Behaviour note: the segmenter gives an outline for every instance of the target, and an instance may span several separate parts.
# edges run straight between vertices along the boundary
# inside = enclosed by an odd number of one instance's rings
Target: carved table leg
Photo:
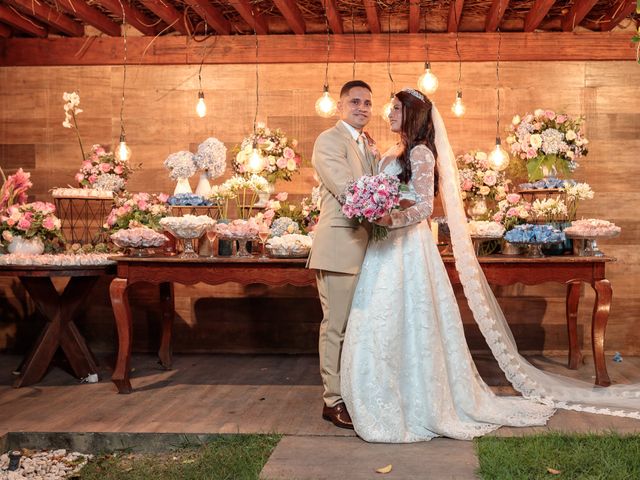
[[[580,282],[574,281],[567,283],[566,310],[566,315],[569,344],[569,349],[568,368],[575,370],[582,362],[582,355],[578,344],[577,329],[577,318],[580,290]]]
[[[173,287],[173,283],[160,283],[160,296],[162,315],[162,327],[161,342],[158,354],[161,365],[166,369],[171,369],[172,365],[172,331],[175,314]]]
[[[605,279],[595,281],[592,285],[595,291],[595,301],[592,319],[592,344],[596,374],[596,385],[603,386],[609,386],[611,382],[607,372],[604,354],[604,349],[605,331],[609,315],[612,296],[612,289],[609,281]]]
[[[110,285],[110,294],[112,306],[115,318],[118,335],[118,352],[116,365],[111,379],[118,389],[118,393],[124,394],[133,392],[129,378],[132,341],[132,317],[127,292],[128,286],[127,279],[119,278],[115,278]]]
[[[36,344],[22,367],[20,376],[13,382],[16,388],[38,382],[44,375],[58,347],[61,346],[74,372],[78,378],[83,378],[92,373],[97,373],[97,368],[93,356],[84,339],[73,322],[74,316],[88,298],[88,294],[99,277],[72,277],[60,296],[49,277],[21,277],[21,282],[37,306],[47,319],[47,323]]]

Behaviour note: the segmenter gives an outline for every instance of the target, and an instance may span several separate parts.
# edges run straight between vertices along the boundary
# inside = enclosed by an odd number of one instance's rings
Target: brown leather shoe
[[[329,407],[324,404],[322,415],[323,419],[330,421],[336,426],[341,428],[350,429],[354,429],[353,424],[349,414],[344,403],[341,402],[333,407]]]

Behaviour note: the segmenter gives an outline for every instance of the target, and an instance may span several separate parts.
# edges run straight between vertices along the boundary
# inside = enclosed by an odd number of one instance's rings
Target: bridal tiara
[[[423,94],[417,90],[414,89],[409,87],[406,87],[401,90],[403,91],[410,94],[425,103],[426,103],[426,100],[424,94]]]

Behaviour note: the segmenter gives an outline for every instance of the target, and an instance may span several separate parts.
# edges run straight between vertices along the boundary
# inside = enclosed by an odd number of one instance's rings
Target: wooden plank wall
[[[543,107],[585,117],[590,150],[574,178],[592,184],[597,198],[580,206],[579,215],[609,219],[624,228],[620,238],[601,243],[606,253],[619,259],[607,269],[614,293],[605,349],[630,354],[640,354],[640,261],[640,224],[636,209],[639,202],[640,167],[637,163],[640,85],[634,81],[638,66],[633,62],[500,62],[501,123],[506,127],[512,116]],[[0,165],[10,172],[21,166],[32,172],[34,197],[46,201],[50,187],[70,185],[81,160],[74,132],[63,128],[62,92],[78,90],[81,98],[80,130],[86,149],[93,143],[113,144],[118,141],[123,67],[94,66],[90,67],[0,67]],[[209,113],[203,120],[195,115],[198,86],[198,66],[128,66],[124,114],[127,139],[133,150],[133,161],[143,166],[128,184],[131,191],[172,192],[173,185],[161,163],[169,153],[194,148],[209,135],[222,140],[230,150],[251,130],[255,109],[255,65],[205,65],[201,75]],[[245,289],[230,284],[217,287],[200,285],[176,288],[176,305],[180,318],[176,346],[177,351],[314,351],[320,312],[314,289],[250,287]],[[304,160],[303,172],[290,183],[279,183],[276,189],[303,198],[315,183],[309,160],[315,136],[336,121],[315,116],[314,103],[322,88],[324,64],[264,64],[259,66],[260,99],[257,118],[299,140]],[[437,62],[431,66],[440,79],[440,88],[433,96],[446,121],[453,148],[458,154],[473,148],[489,150],[495,135],[496,97],[495,62],[463,63],[462,84],[467,115],[455,120],[449,110],[457,88],[458,64]],[[517,286],[496,290],[523,351],[565,350],[564,286],[551,284],[532,287]],[[0,278],[0,348],[22,349],[37,329],[32,305],[17,285]],[[356,76],[369,82],[374,90],[375,115],[368,129],[383,149],[396,142],[378,112],[392,90],[385,63],[356,64]],[[105,281],[101,284],[85,317],[84,330],[96,349],[114,350],[114,332]],[[136,297],[136,350],[153,350],[155,338],[154,310],[146,306],[155,294],[151,289],[139,288]],[[396,89],[414,85],[423,68],[421,63],[390,64]],[[334,97],[343,82],[352,79],[352,64],[331,64],[328,78]],[[587,288],[579,314],[582,340],[588,347],[592,292]],[[475,349],[485,348],[468,314],[464,314],[471,346]]]

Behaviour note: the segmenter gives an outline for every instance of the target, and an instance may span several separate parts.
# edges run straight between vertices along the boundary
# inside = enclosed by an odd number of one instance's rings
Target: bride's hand
[[[392,220],[391,215],[388,213],[382,217],[375,221],[374,223],[378,225],[387,227],[391,225],[392,224]]]

